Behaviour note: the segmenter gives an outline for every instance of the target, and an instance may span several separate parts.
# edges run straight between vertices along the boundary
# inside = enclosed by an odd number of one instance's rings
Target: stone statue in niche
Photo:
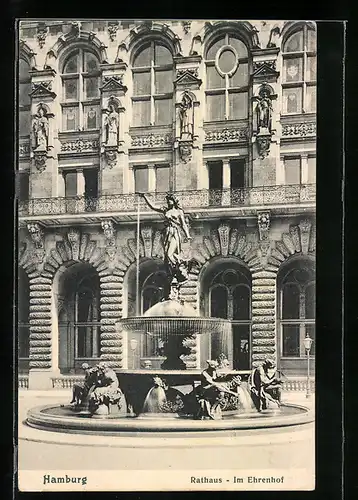
[[[49,121],[46,115],[46,110],[41,104],[38,108],[37,114],[34,116],[32,128],[34,145],[34,150],[41,151],[47,151],[48,147],[49,131]]]
[[[180,138],[186,140],[193,138],[193,128],[192,111],[193,105],[191,97],[186,93],[184,93],[182,100],[179,106],[180,131]]]
[[[106,135],[105,142],[106,146],[118,146],[119,130],[119,114],[113,102],[108,105],[108,113],[105,118],[105,125]]]
[[[273,111],[270,92],[267,87],[263,87],[260,91],[258,101],[256,108],[257,120],[257,133],[263,132],[263,131],[267,132],[271,132],[272,124],[272,111]]]

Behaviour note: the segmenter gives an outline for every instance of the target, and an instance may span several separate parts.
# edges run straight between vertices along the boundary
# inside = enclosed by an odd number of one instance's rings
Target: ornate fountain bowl
[[[121,328],[129,333],[138,332],[150,332],[163,338],[173,335],[180,335],[187,336],[189,335],[214,333],[231,334],[231,323],[228,319],[200,317],[197,312],[191,305],[174,300],[166,300],[156,304],[146,311],[143,316],[126,318],[119,320],[120,329]]]

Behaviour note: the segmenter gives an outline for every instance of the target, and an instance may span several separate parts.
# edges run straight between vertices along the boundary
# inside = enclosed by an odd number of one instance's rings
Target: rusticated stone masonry
[[[100,277],[100,284],[101,292],[100,299],[101,321],[101,359],[110,363],[111,367],[119,368],[123,367],[124,340],[122,332],[118,329],[117,324],[122,315],[123,303],[122,305],[123,291],[123,284],[124,270],[117,269],[110,273],[107,269],[99,273]]]
[[[51,277],[37,276],[30,278],[30,306],[29,310],[30,336],[30,368],[42,368],[44,369],[51,368],[52,362],[52,334],[51,327],[52,323],[51,312],[51,306],[52,282]]]
[[[188,283],[187,281],[180,290],[180,298],[195,309],[197,309],[198,303],[198,281],[199,269],[195,268],[191,270]],[[200,363],[199,355],[200,351],[200,337],[198,336],[194,339],[187,345],[191,348],[191,353],[183,358],[188,368],[198,368]]]
[[[276,272],[264,270],[254,271],[252,275],[252,363],[253,367],[258,366],[264,360],[267,355],[276,356],[276,337],[275,314],[276,284]]]

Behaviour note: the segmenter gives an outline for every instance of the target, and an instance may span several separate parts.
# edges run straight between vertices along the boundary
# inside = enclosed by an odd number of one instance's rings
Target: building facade
[[[82,363],[104,360],[118,368],[141,367],[146,359],[158,359],[158,347],[148,343],[135,351],[125,332],[118,331],[118,319],[143,312],[162,298],[165,285],[160,237],[163,221],[135,193],[146,192],[154,204],[163,205],[167,191],[175,192],[188,218],[192,240],[184,244],[185,253],[199,262],[181,290],[182,298],[202,314],[231,319],[234,328],[229,353],[234,369],[249,370],[270,354],[276,357],[278,366],[289,378],[304,376],[307,364],[303,341],[307,332],[315,340],[315,181],[316,159],[316,28],[314,23],[273,21],[86,21],[21,21],[19,29],[18,104],[19,119],[17,177],[19,226],[18,291],[18,348],[20,376],[29,380],[29,388],[44,388],[79,372]],[[200,349],[193,347],[187,366],[201,368]],[[214,357],[221,349],[212,337],[206,355]],[[137,255],[139,250],[139,283],[137,287]],[[311,353],[314,367],[314,342]],[[137,238],[139,212],[139,242]]]

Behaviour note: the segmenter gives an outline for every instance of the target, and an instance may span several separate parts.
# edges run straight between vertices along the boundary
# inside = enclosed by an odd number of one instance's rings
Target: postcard
[[[18,155],[16,168],[18,205],[18,487],[20,491],[264,491],[315,490],[315,318],[316,188],[316,23],[312,21],[232,20],[20,19],[17,28]]]

